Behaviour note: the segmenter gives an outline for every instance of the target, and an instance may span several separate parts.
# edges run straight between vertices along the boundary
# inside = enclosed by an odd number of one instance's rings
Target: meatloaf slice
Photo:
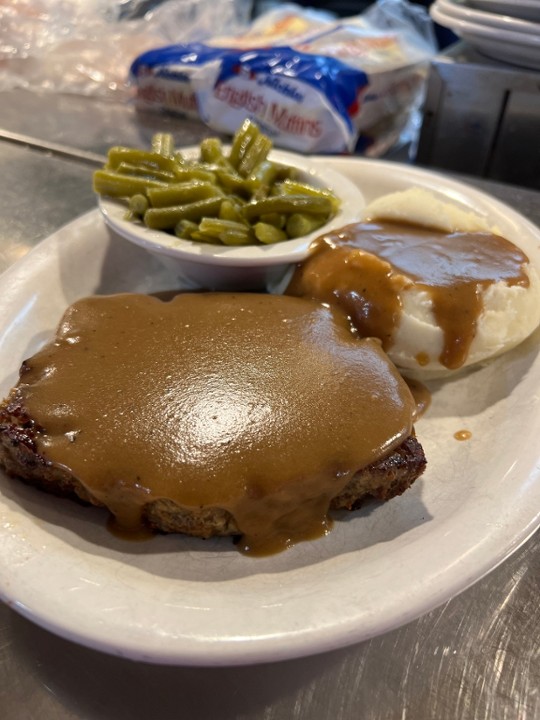
[[[69,470],[46,459],[37,450],[37,438],[40,428],[25,410],[15,388],[10,396],[0,407],[0,464],[7,473],[47,492],[97,506],[101,505]],[[426,460],[422,446],[412,434],[389,455],[357,472],[339,495],[332,500],[331,509],[357,510],[367,498],[371,497],[385,501],[401,494],[422,474],[426,466]],[[168,533],[181,533],[204,538],[213,536],[234,535],[240,533],[234,518],[227,510],[217,507],[185,508],[168,499],[159,499],[148,503],[143,510],[143,519],[153,530]]]

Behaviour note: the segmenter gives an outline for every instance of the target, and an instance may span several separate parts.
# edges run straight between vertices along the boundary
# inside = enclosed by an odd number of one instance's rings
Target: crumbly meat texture
[[[38,452],[36,439],[40,431],[39,425],[26,413],[15,388],[9,398],[0,405],[0,465],[7,473],[43,490],[58,496],[67,497],[97,506],[101,505],[71,473],[63,467],[47,460]],[[370,497],[385,501],[403,493],[424,472],[426,461],[423,448],[412,434],[388,456],[370,465],[356,473],[340,494],[333,499],[330,506],[332,510],[357,510],[365,500]],[[239,533],[234,517],[227,510],[217,507],[205,507],[200,509],[184,508],[170,500],[161,499],[146,504],[143,513],[144,522],[153,530],[168,533],[181,533],[204,538],[219,535],[235,535]]]

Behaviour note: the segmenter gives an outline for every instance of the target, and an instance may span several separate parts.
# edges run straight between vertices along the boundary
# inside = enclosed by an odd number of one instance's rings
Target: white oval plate
[[[251,559],[236,553],[229,539],[204,541],[177,536],[161,536],[144,543],[128,543],[107,533],[103,512],[57,499],[0,475],[0,594],[8,604],[43,627],[85,645],[122,656],[159,663],[203,665],[243,664],[297,657],[355,643],[408,622],[467,588],[516,550],[540,525],[540,363],[539,332],[522,345],[491,363],[447,383],[432,383],[433,405],[416,429],[430,463],[424,476],[401,497],[344,516],[325,539],[300,544],[274,557]],[[170,276],[142,249],[109,232],[96,210],[55,233],[0,278],[0,365],[8,375],[0,378],[3,394],[15,382],[19,363],[49,338],[66,306],[82,295],[130,290],[145,292],[169,288]],[[416,185],[433,189],[482,214],[528,252],[534,264],[540,268],[540,231],[512,209],[476,190],[432,172],[379,161],[327,157],[320,162],[346,174],[364,190],[368,201],[381,194]],[[465,428],[473,433],[468,442],[455,441],[454,433]]]

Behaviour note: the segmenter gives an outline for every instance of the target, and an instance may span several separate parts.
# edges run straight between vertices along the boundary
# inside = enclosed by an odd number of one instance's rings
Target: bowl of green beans
[[[290,268],[307,257],[314,239],[329,229],[342,226],[359,219],[365,203],[361,192],[351,180],[326,166],[322,160],[273,149],[271,141],[248,119],[236,133],[230,146],[224,146],[218,138],[206,138],[198,147],[176,148],[171,134],[155,134],[150,148],[113,147],[109,150],[105,165],[94,173],[93,184],[105,222],[118,234],[160,256],[167,265],[175,267],[184,284],[205,289],[270,289],[277,286]]]

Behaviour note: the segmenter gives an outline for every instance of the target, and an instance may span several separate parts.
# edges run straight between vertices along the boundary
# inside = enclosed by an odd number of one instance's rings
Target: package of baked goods
[[[232,133],[246,116],[255,120],[276,146],[312,153],[347,153],[355,150],[370,156],[380,156],[397,142],[417,112],[422,100],[427,64],[436,47],[430,22],[422,8],[412,6],[405,0],[379,0],[362,15],[337,21],[328,16],[287,4],[262,15],[244,33],[226,37],[217,37],[202,43],[183,43],[155,49],[138,55],[131,68],[131,75],[136,88],[138,101],[142,106],[198,117],[219,133]]]

